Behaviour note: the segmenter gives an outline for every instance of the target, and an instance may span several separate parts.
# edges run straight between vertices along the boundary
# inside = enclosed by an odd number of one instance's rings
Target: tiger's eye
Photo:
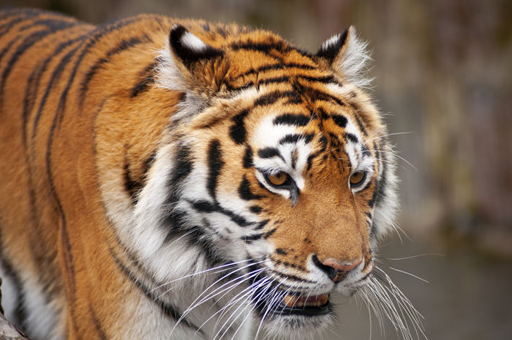
[[[350,178],[350,185],[353,187],[360,185],[363,183],[366,177],[366,172],[360,171],[352,174]]]
[[[288,174],[284,172],[279,172],[277,173],[268,175],[268,177],[267,178],[270,183],[275,186],[280,186],[286,183],[288,179]]]

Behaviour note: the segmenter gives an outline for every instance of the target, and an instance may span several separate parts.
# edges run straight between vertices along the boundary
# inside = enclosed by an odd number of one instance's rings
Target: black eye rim
[[[266,172],[262,172],[264,178],[267,184],[272,187],[278,189],[290,189],[294,187],[296,188],[295,183],[291,177],[287,172],[283,171],[279,171],[278,173],[282,173],[286,175],[287,177],[286,181],[279,185],[274,184],[270,181],[269,176],[274,175],[277,173]]]
[[[299,190],[295,182],[290,174],[285,171],[281,171],[287,175],[287,180],[283,184],[279,185],[275,185],[271,183],[268,177],[276,172],[265,171],[258,169],[264,180],[266,185],[273,189],[280,190],[288,190],[290,193],[290,197],[293,207],[298,199],[300,194]],[[267,190],[276,194],[276,193],[266,187]]]
[[[349,184],[351,189],[354,190],[359,188],[365,183],[368,176],[368,171],[361,170],[359,171],[355,171],[350,175],[349,180]],[[352,183],[351,180],[351,179],[354,174],[359,174],[357,173],[362,173],[363,175],[362,179],[356,183]]]

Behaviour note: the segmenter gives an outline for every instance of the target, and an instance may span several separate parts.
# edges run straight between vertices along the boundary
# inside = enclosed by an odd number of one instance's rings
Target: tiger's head
[[[279,334],[301,333],[321,329],[332,321],[333,309],[329,297],[335,293],[350,295],[367,284],[372,274],[376,241],[391,226],[396,206],[394,160],[381,117],[364,90],[369,81],[364,76],[367,59],[364,43],[357,39],[353,28],[326,41],[315,55],[301,51],[271,33],[241,29],[236,34],[174,25],[165,47],[159,52],[157,83],[163,93],[180,93],[180,100],[155,153],[143,185],[137,193],[135,204],[124,212],[119,205],[107,206],[124,242],[131,245],[156,287],[167,282],[183,285],[179,291],[182,301],[187,293],[204,300],[229,297],[227,304],[242,306],[224,312],[246,315],[255,314],[269,331]],[[201,303],[194,303],[185,313],[201,308]]]

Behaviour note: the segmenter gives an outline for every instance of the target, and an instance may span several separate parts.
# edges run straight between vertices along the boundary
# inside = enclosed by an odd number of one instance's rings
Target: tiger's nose
[[[316,266],[326,273],[331,280],[336,283],[344,280],[347,275],[356,268],[362,263],[362,259],[357,260],[351,263],[342,263],[339,261],[332,259],[328,259],[320,261],[316,255],[313,255],[312,259]]]

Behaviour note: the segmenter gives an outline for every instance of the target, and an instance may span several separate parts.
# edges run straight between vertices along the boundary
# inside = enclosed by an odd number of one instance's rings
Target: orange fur
[[[329,77],[340,83],[345,81],[343,74],[332,70],[327,61],[302,52],[271,33],[232,26],[210,25],[207,30],[203,21],[179,21],[207,46],[224,51],[224,57],[201,61],[190,66],[177,64],[187,88],[179,91],[158,85],[158,54],[168,40],[169,30],[178,20],[159,16],[139,16],[98,28],[56,14],[26,10],[7,10],[0,13],[0,27],[7,27],[0,35],[0,71],[4,72],[0,92],[0,257],[8,260],[23,282],[38,282],[52,302],[58,321],[54,331],[71,339],[101,339],[127,336],[123,326],[133,323],[145,296],[121,271],[112,254],[124,263],[132,260],[116,232],[110,206],[129,211],[129,202],[137,202],[159,148],[170,140],[183,136],[194,143],[193,162],[206,163],[211,139],[220,139],[225,169],[219,179],[219,194],[237,196],[238,183],[243,174],[249,180],[251,193],[266,197],[258,204],[263,208],[259,218],[274,221],[263,229],[274,248],[282,251],[271,256],[276,267],[287,263],[286,272],[306,272],[308,256],[315,253],[321,262],[332,258],[347,264],[364,258],[367,267],[371,261],[370,237],[366,218],[373,208],[368,203],[377,188],[372,180],[369,191],[354,196],[347,185],[351,171],[348,156],[329,143],[337,159],[314,158],[299,200],[293,205],[282,196],[269,194],[258,182],[254,170],[240,166],[247,148],[233,142],[229,137],[233,117],[244,109],[251,109],[257,99],[273,91],[294,91],[299,88],[329,93],[340,101],[319,104],[314,93],[302,92],[300,105],[281,100],[253,109],[245,121],[249,145],[258,144],[254,130],[269,113],[301,112],[311,114],[321,108],[359,119],[366,130],[371,155],[376,159],[385,127],[367,95],[357,87],[348,87],[348,93],[332,93],[325,84],[311,79]],[[187,91],[192,91],[211,106],[188,123],[173,130],[174,135],[167,134],[167,129]],[[321,123],[300,127],[301,133],[314,135],[314,147],[320,147],[319,136],[344,133],[331,119],[322,119]],[[246,97],[225,99],[221,96],[236,92],[255,85],[255,93]],[[267,44],[277,46],[266,54],[254,48],[235,48],[245,44]],[[259,72],[263,67],[277,63],[285,66]],[[273,84],[271,80],[286,76],[289,82]],[[135,275],[146,275],[135,265],[129,270]],[[376,161],[373,171],[378,174],[381,167]]]

